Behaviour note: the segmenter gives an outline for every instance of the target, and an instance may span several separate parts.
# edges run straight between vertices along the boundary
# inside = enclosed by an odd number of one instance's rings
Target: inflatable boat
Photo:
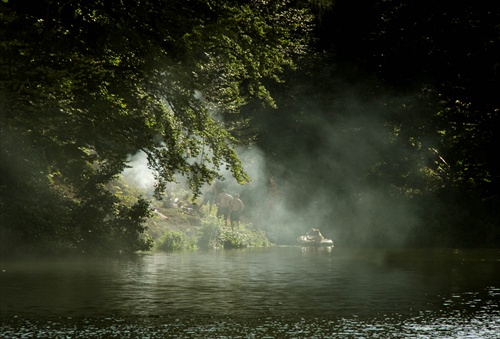
[[[314,238],[307,235],[303,235],[298,237],[297,240],[301,246],[328,246],[333,247],[333,241],[330,239],[323,238],[323,239],[319,241]]]

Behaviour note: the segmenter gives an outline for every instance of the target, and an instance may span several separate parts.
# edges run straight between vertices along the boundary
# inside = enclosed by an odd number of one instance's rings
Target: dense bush
[[[174,251],[186,249],[191,249],[196,247],[193,241],[187,237],[182,233],[178,231],[173,231],[169,230],[164,233],[161,239],[157,242],[155,249],[163,251]]]
[[[229,226],[223,225],[223,223],[213,215],[209,215],[203,219],[198,239],[198,246],[201,248],[223,248],[225,249],[251,247],[260,247],[269,246],[270,242],[265,235],[258,231],[251,230],[243,225],[233,231]]]

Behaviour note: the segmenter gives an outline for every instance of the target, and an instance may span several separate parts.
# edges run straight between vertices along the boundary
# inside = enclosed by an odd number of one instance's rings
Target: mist
[[[239,194],[246,207],[242,216],[247,223],[264,231],[275,243],[293,243],[297,237],[312,228],[319,228],[325,237],[332,238],[335,242],[364,245],[386,243],[393,245],[404,245],[418,221],[415,208],[407,200],[398,198],[397,188],[384,185],[367,184],[367,177],[374,166],[385,161],[386,150],[391,142],[392,132],[386,123],[386,113],[379,97],[376,102],[363,100],[357,97],[356,90],[325,105],[307,107],[307,112],[300,123],[300,131],[290,138],[290,130],[285,127],[271,130],[266,137],[267,150],[261,148],[258,143],[251,146],[236,148],[237,153],[251,179],[247,185],[239,185],[223,163],[219,170],[224,179],[216,183],[219,189],[225,188],[230,195]],[[148,198],[153,196],[155,178],[147,164],[147,157],[142,151],[130,156],[127,169],[122,174],[128,183],[145,191]],[[179,178],[178,182],[170,184],[170,189],[189,191],[184,178]],[[209,188],[206,184],[201,194]],[[398,152],[407,152],[401,148]]]
[[[129,167],[125,169],[122,173],[123,178],[128,184],[141,190],[145,192],[148,197],[153,196],[155,184],[155,177],[152,171],[148,166],[148,162],[146,153],[140,151],[130,156],[127,160],[127,164]]]
[[[367,100],[358,95],[360,88],[352,88],[334,100],[304,104],[300,108],[288,107],[284,110],[302,112],[299,131],[294,133],[292,128],[278,127],[272,131],[273,135],[266,140],[271,150],[281,150],[279,155],[263,151],[256,152],[263,157],[258,172],[253,175],[259,178],[254,191],[261,193],[254,199],[259,201],[264,212],[259,222],[275,239],[290,242],[313,227],[321,230],[324,236],[333,239],[335,243],[364,246],[386,244],[393,246],[404,246],[411,237],[415,228],[419,223],[416,206],[402,197],[402,193],[395,183],[374,183],[369,177],[374,168],[387,162],[387,157],[409,153],[406,148],[393,142],[393,132],[386,122],[390,111],[382,102],[410,102],[415,99],[410,96],[400,97],[379,97],[374,100]],[[414,163],[415,169],[422,164]]]

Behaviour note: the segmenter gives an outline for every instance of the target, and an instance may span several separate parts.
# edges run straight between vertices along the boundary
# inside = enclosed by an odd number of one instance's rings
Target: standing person
[[[217,190],[216,183],[214,182],[205,193],[203,197],[203,200],[201,206],[203,206],[208,203],[209,205],[209,211],[210,213],[212,209],[212,205],[216,204],[217,192]]]
[[[220,194],[217,199],[218,210],[217,211],[217,217],[223,216],[225,225],[227,225],[227,219],[228,217],[230,204],[232,200],[233,199],[231,195],[227,194],[225,189],[222,189]]]
[[[229,209],[230,213],[230,217],[231,227],[234,232],[234,227],[235,223],[239,228],[240,213],[244,210],[244,206],[243,202],[239,199],[239,194],[235,194],[230,204],[230,208]]]

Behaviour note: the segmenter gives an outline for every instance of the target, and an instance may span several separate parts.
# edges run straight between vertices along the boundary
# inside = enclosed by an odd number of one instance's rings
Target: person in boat
[[[313,228],[305,234],[308,240],[316,242],[320,242],[324,240],[324,238],[319,229],[315,228]]]

